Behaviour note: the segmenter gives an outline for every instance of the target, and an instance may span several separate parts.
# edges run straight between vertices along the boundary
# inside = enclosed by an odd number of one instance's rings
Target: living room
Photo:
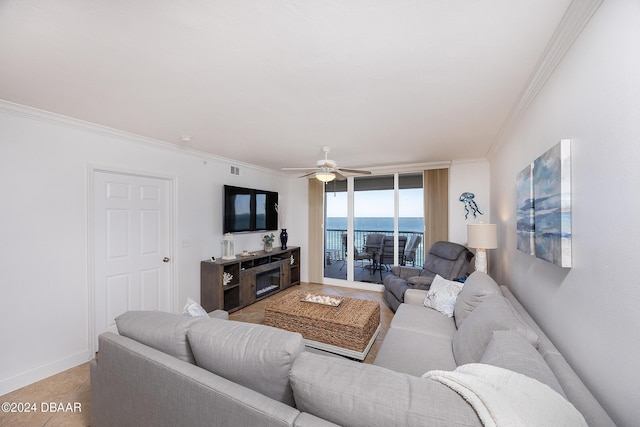
[[[633,266],[640,251],[634,237],[640,235],[640,227],[634,216],[637,209],[636,189],[640,181],[637,119],[640,115],[640,46],[640,7],[633,0],[607,0],[601,3],[575,40],[527,102],[514,110],[513,120],[497,134],[492,149],[482,158],[469,161],[452,157],[450,167],[450,195],[458,195],[474,182],[483,198],[486,219],[498,225],[498,248],[489,252],[489,272],[497,282],[508,286],[540,325],[618,425],[634,425],[639,417],[640,389],[635,379],[640,374],[635,360],[640,350],[640,342],[635,326],[640,319],[635,303],[640,297],[640,289],[633,283]],[[20,75],[3,76],[0,97],[0,163],[4,200],[0,269],[3,273],[2,321],[4,346],[0,366],[0,395],[91,360],[91,286],[89,197],[92,172],[103,169],[129,173],[146,173],[170,178],[176,204],[173,263],[175,288],[172,297],[172,310],[179,313],[187,298],[199,295],[201,261],[221,254],[221,204],[223,183],[278,191],[286,202],[290,245],[300,246],[308,255],[308,182],[266,167],[204,153],[174,141],[168,143],[32,108],[36,101],[15,103],[9,83]],[[572,139],[572,268],[564,269],[517,251],[515,235],[516,220],[515,181],[519,171],[562,139]],[[450,239],[465,244],[465,222],[459,201],[452,200]],[[260,249],[260,234],[236,235],[235,249]],[[309,280],[310,259],[301,257],[302,282]],[[349,144],[331,143],[337,159]],[[240,167],[240,175],[230,175],[229,166]],[[290,166],[294,154],[281,166]]]

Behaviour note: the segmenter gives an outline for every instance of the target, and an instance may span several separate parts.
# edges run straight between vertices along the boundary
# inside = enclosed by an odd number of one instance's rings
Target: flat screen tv
[[[224,210],[223,233],[233,233],[272,230],[276,230],[278,223],[278,214],[277,210],[278,196],[277,192],[268,191],[224,185]]]

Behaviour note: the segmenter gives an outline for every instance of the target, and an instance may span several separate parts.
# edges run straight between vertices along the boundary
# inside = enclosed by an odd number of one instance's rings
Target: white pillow
[[[189,317],[193,317],[208,316],[208,314],[203,307],[190,298],[188,298],[185,306],[182,313],[185,316]]]
[[[458,295],[464,284],[460,282],[447,280],[440,276],[436,275],[424,300],[424,306],[434,309],[450,317],[453,317],[454,307]]]

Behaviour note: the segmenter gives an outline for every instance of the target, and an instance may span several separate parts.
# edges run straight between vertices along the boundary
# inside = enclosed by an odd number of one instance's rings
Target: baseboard
[[[86,362],[93,358],[90,351],[86,350],[37,368],[0,381],[0,395],[6,394],[46,378],[77,366]]]
[[[380,284],[369,283],[361,282],[356,282],[339,279],[329,278],[323,278],[323,283],[321,284],[327,285],[358,289],[380,292],[384,291],[384,286]]]

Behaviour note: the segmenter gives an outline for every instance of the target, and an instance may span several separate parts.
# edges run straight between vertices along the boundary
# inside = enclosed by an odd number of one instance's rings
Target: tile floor
[[[89,363],[86,363],[10,393],[0,396],[0,402],[27,403],[35,404],[37,411],[28,413],[10,413],[0,412],[0,427],[36,427],[40,426],[55,427],[83,427],[90,426],[91,420],[91,410],[89,368]],[[303,290],[332,295],[350,297],[378,301],[381,306],[381,321],[382,327],[379,335],[363,363],[372,363],[389,326],[393,313],[382,300],[382,294],[377,292],[355,289],[314,284],[303,283],[230,314],[232,320],[254,323],[262,323],[264,319],[264,308],[269,301],[281,297],[286,293]],[[61,403],[65,409],[71,404],[70,409],[79,407],[81,411],[53,411],[52,407],[58,407]]]
[[[80,426],[85,427],[91,424],[91,412],[89,370],[89,362],[63,372],[0,397],[0,403],[9,402],[17,404],[35,404],[35,412],[12,413],[0,412],[0,427],[31,427],[44,426],[51,427],[66,426],[71,427]],[[73,410],[75,403],[79,404],[80,411],[54,412],[52,408],[58,409],[58,404],[62,404],[65,410],[70,403]],[[53,401],[57,405],[52,405]]]

